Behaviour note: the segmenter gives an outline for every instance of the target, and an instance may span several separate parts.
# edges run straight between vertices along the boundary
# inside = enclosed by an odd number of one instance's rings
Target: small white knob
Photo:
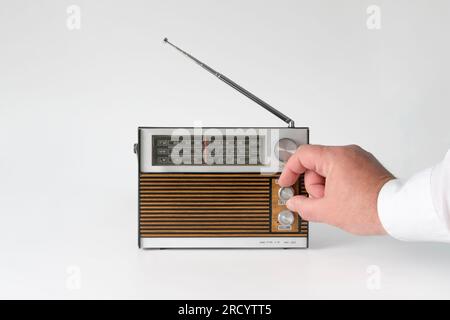
[[[278,216],[278,222],[282,225],[291,225],[294,223],[295,217],[294,219],[294,215],[291,211],[287,210],[284,210],[280,212]]]
[[[287,201],[294,196],[294,189],[291,187],[281,187],[278,192],[278,193],[280,200],[285,201]]]

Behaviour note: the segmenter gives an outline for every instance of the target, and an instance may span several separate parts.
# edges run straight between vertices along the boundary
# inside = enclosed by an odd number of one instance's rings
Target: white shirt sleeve
[[[382,224],[388,234],[397,239],[407,241],[427,241],[450,242],[450,150],[443,161],[434,167],[423,171],[404,181],[397,179],[392,180],[386,183],[382,188],[378,197],[378,213]]]

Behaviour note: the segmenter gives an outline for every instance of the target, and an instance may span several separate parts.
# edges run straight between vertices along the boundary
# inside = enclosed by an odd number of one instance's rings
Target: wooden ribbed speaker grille
[[[242,174],[238,173],[222,174],[213,173],[209,174],[179,174],[141,173],[139,181],[140,198],[139,203],[139,213],[140,233],[141,237],[219,237],[274,236],[292,236],[292,233],[277,234],[271,233],[271,199],[272,185],[274,176],[262,175],[258,173],[252,174]]]

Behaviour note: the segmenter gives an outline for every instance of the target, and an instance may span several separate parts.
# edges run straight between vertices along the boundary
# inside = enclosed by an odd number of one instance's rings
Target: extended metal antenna
[[[216,71],[210,67],[173,44],[166,38],[164,38],[164,42],[170,45],[194,61],[203,68],[227,84],[239,92],[255,102],[279,118],[288,124],[288,127],[293,128],[295,127],[294,121],[290,118],[279,111],[247,90],[237,84],[233,81],[227,77]]]

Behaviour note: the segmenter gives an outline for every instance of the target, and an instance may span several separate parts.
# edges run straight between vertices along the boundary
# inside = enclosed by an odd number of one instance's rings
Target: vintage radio
[[[285,204],[288,199],[295,195],[306,194],[302,178],[293,186],[286,188],[279,187],[277,180],[287,159],[300,145],[309,143],[309,128],[296,128],[292,120],[237,84],[171,43],[166,38],[164,41],[177,49],[208,71],[286,122],[289,127],[279,128],[264,128],[260,127],[242,128],[229,127],[215,128],[181,128],[139,127],[138,132],[138,142],[135,146],[139,164],[139,235],[138,241],[141,248],[308,248],[308,222],[301,219],[298,214],[288,210]]]

